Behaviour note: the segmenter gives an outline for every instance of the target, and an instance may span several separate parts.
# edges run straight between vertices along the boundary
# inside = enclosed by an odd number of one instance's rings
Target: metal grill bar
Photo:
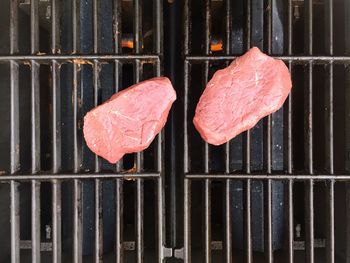
[[[163,36],[162,31],[163,33],[161,25],[163,24],[163,18],[162,20],[163,12],[161,0],[155,0],[154,3],[154,14],[155,12],[154,21],[154,26],[155,30],[154,39],[154,43],[155,47],[154,50],[156,54],[161,54],[162,50],[161,40]]]
[[[252,262],[253,258],[252,247],[252,243],[251,236],[252,238],[251,221],[251,179],[247,179],[244,184],[244,204],[245,212],[244,216],[245,240],[245,244],[246,262]]]
[[[53,173],[58,173],[61,167],[61,118],[60,109],[61,105],[60,78],[60,69],[59,65],[56,60],[52,60],[51,66],[52,80],[52,169]],[[51,0],[51,15],[52,19],[51,30],[51,50],[54,55],[59,48],[59,23],[58,19],[59,13],[57,2],[57,0]]]
[[[288,217],[286,221],[287,223],[288,247],[287,245],[288,259],[289,263],[294,263],[294,252],[293,248],[294,234],[293,206],[293,181],[289,181],[287,191],[287,212]],[[290,93],[287,100],[287,171],[290,176],[293,172],[293,148],[292,121],[292,93]],[[293,5],[292,0],[288,0],[288,6],[287,29],[287,42],[288,44],[287,49],[287,53],[290,57],[292,54],[293,32],[293,18],[292,11]],[[288,60],[288,67],[292,77],[292,62]]]
[[[144,196],[144,188],[142,179],[137,179],[135,184],[136,198],[136,232],[136,262],[141,263],[144,259],[144,239],[143,235],[144,231],[143,229],[144,225],[143,222],[144,206],[143,202]],[[142,0],[135,0],[134,3],[134,54],[140,54],[142,47]],[[142,78],[143,69],[139,59],[135,59],[134,73],[135,83],[141,82]],[[136,155],[136,164],[135,162],[137,172],[141,172],[143,168],[143,153],[139,151]]]
[[[115,200],[116,218],[115,227],[116,225],[115,242],[115,262],[119,263],[123,262],[123,206],[124,208],[123,199],[123,181],[119,179],[115,179]],[[122,52],[121,41],[122,30],[121,23],[121,15],[122,5],[121,0],[113,0],[113,22],[114,44],[114,51],[116,55]],[[118,60],[114,60],[114,80],[115,92],[120,91],[121,76],[122,68],[122,63]],[[116,163],[116,171],[117,173],[121,171],[123,167],[123,159],[122,159]]]
[[[136,58],[143,62],[152,63],[159,61],[159,55],[135,54],[124,55],[110,54],[103,54],[99,53],[101,54],[83,55],[78,54],[64,55],[53,54],[51,55],[0,55],[0,63],[11,61],[15,61],[25,63],[28,61],[36,61],[42,63],[50,63],[52,59],[61,62],[72,63],[77,65],[86,64],[92,64],[93,59],[97,59],[101,62],[106,62],[115,60],[119,60],[125,62],[133,62]],[[331,57],[327,60],[336,59],[341,60],[350,61],[350,57]]]
[[[232,225],[231,208],[231,180],[227,179],[223,185],[224,189],[223,194],[224,192],[224,231],[224,259],[226,263],[232,262],[232,230],[231,223]],[[231,44],[232,18],[231,1],[229,0],[225,0],[226,14],[226,37],[225,54],[230,56],[231,50]],[[225,172],[230,174],[230,142],[225,143]],[[227,61],[227,66],[229,63]]]
[[[293,247],[294,235],[294,231],[293,212],[293,182],[291,179],[289,182],[288,180],[287,197],[287,209],[288,215],[287,222],[288,248],[287,246],[288,257],[288,261],[289,263],[293,263],[294,261],[294,252]]]
[[[314,262],[314,200],[313,196],[314,188],[313,182],[314,183],[313,179],[309,179],[305,184],[305,192],[306,190],[305,199],[305,225],[306,231],[305,229],[306,235],[305,245],[306,253],[306,262]]]
[[[272,263],[273,261],[272,235],[272,183],[269,178],[264,184],[264,192],[265,212],[264,225],[265,238],[264,249],[265,253],[266,261]],[[265,132],[265,165],[267,174],[271,174],[272,155],[272,151],[271,147],[272,141],[272,129],[271,127],[272,115],[270,115],[264,120]],[[273,4],[271,0],[267,0],[265,10],[266,10],[265,15],[266,25],[265,25],[267,45],[267,50],[268,54],[272,54],[272,22]]]
[[[315,56],[311,55],[301,56],[293,56],[290,55],[286,56],[272,56],[273,58],[280,59],[286,62],[292,61],[294,65],[304,65],[313,62],[313,64],[327,64],[331,62],[335,64],[349,64],[350,62],[350,56]],[[186,56],[186,60],[190,61],[192,63],[201,63],[205,61],[211,61],[230,60],[230,61],[235,59],[239,56],[234,56],[230,55],[230,56],[225,55],[219,56],[208,56],[203,55],[199,56]],[[2,57],[0,55],[0,61]],[[8,57],[6,57],[7,59],[8,61]]]
[[[164,254],[164,235],[165,231],[164,216],[163,211],[165,211],[164,200],[164,179],[163,181],[164,175],[164,166],[163,147],[162,143],[164,136],[164,130],[157,136],[157,170],[160,174],[157,180],[157,228],[158,234],[157,232],[158,244],[157,250],[158,256],[158,261],[159,263],[163,262]],[[161,75],[161,67],[160,63],[157,63],[155,73],[156,77]],[[159,8],[161,5],[159,1],[160,0],[156,0],[156,8]],[[158,43],[156,48],[159,52],[161,51],[160,47],[160,43]],[[156,37],[156,41],[160,41],[160,38]],[[161,32],[158,32],[157,35],[161,35]],[[161,16],[156,16],[160,19],[161,19]],[[159,20],[158,23],[162,23]],[[159,46],[159,51],[158,49]]]
[[[73,132],[74,162],[74,173],[78,172],[80,168],[81,158],[81,149],[79,149],[80,143],[79,126],[78,124],[79,120],[78,97],[80,85],[80,75],[78,72],[80,65],[74,63],[73,66]],[[79,26],[78,19],[80,15],[79,0],[72,0],[72,6],[73,40],[72,44],[73,48],[73,53],[78,53],[80,48],[79,31]]]
[[[116,179],[115,184],[116,194],[115,198],[116,206],[116,230],[115,249],[115,259],[116,263],[120,263],[123,262],[123,181],[119,179]]]
[[[211,263],[211,182],[208,180],[204,180],[203,183],[204,196],[203,200],[204,214],[203,230],[204,234],[204,251],[203,249],[204,255],[203,262],[207,263]],[[204,23],[205,27],[204,36],[204,54],[209,56],[210,48],[211,24],[211,13],[210,0],[205,0],[205,8]],[[209,174],[209,145],[205,141],[204,146],[204,172]],[[203,87],[205,87],[208,81],[209,77],[209,61],[204,61],[203,78]]]
[[[204,235],[204,262],[206,263],[210,263],[211,261],[211,182],[209,179],[205,179],[204,182],[204,223],[203,225],[205,234]]]
[[[40,165],[41,167],[40,160],[40,95],[39,72],[39,65],[36,61],[31,61],[31,151],[32,157],[31,161],[32,173],[34,174],[40,171]]]
[[[10,61],[10,102],[11,106],[10,115],[10,130],[11,134],[10,143],[10,170],[11,174],[15,173],[19,170],[20,162],[20,153],[19,130],[19,94],[18,81],[19,71],[18,64],[14,61]],[[20,262],[20,251],[19,247],[20,231],[20,222],[19,189],[19,183],[12,181],[10,183],[10,208],[11,236],[11,262],[16,263]],[[18,52],[18,0],[10,1],[10,54],[12,55]]]
[[[10,115],[11,123],[11,151],[11,175],[17,172],[19,168],[20,157],[19,132],[19,103],[18,80],[19,71],[18,68],[18,64],[14,61],[10,61],[10,78],[11,116]],[[10,51],[11,55],[12,55],[18,52],[18,0],[10,1]]]
[[[330,181],[327,185],[327,190],[326,194],[327,202],[327,216],[326,245],[326,250],[327,262],[330,263],[334,263],[335,259],[334,255],[335,251],[334,242],[335,244],[334,237],[334,181]]]
[[[312,105],[313,81],[313,63],[309,61],[308,66],[308,67],[306,71],[307,78],[306,82],[305,97],[305,126],[306,134],[305,132],[306,162],[307,168],[306,168],[311,175],[313,172],[313,109]]]
[[[39,99],[40,97],[39,74],[39,64],[34,61],[31,61],[31,150],[32,158],[31,169],[33,174],[37,173],[40,169],[40,103]],[[40,183],[34,180],[31,183],[31,229],[32,251],[32,262],[41,262],[40,249]],[[31,54],[36,54],[39,50],[39,35],[38,12],[38,1],[33,0],[30,5],[30,21],[31,43]]]
[[[312,106],[313,88],[313,63],[309,61],[306,76],[307,74],[305,93],[306,91],[305,98],[305,140],[306,154],[305,152],[306,160],[307,170],[309,174],[313,174],[313,110]],[[305,246],[306,252],[306,261],[312,263],[314,262],[314,220],[313,197],[313,180],[311,179],[305,183],[305,226],[306,230],[305,236],[306,242]],[[306,51],[308,55],[313,55],[313,1],[309,0],[305,2],[306,23],[305,26],[305,45]]]
[[[346,174],[331,175],[327,174],[269,174],[254,174],[238,173],[236,174],[185,174],[185,178],[193,180],[211,179],[214,180],[239,179],[238,180],[242,179],[260,180],[258,179],[264,180],[268,179],[275,180],[283,180],[290,181],[288,180],[297,181],[306,181],[312,179],[315,181],[325,180],[329,180],[346,181],[350,180],[350,176]]]
[[[56,179],[60,180],[79,179],[79,180],[86,179],[110,179],[114,178],[125,179],[136,179],[140,178],[145,179],[157,178],[161,175],[158,173],[112,173],[114,174],[106,173],[90,174],[86,173],[72,174],[60,174],[47,173],[43,174],[38,174],[34,175],[32,174],[18,175],[12,176],[14,175],[4,175],[0,177],[0,181],[4,182],[12,180],[21,181],[28,181],[32,180],[43,181],[50,181]]]
[[[334,173],[334,143],[333,122],[334,118],[333,97],[333,64],[332,62],[327,66],[328,70],[328,74],[326,77],[326,107],[328,107],[328,111],[326,113],[326,146],[327,150],[326,155],[326,160],[329,172],[332,174]],[[335,245],[334,234],[334,181],[330,181],[327,185],[326,191],[327,209],[327,214],[326,247],[326,258],[328,263],[335,263],[335,250],[334,243]],[[327,48],[326,53],[333,56],[333,0],[327,0],[325,3],[325,23],[326,33],[325,44]]]
[[[15,182],[16,181],[11,180],[10,186],[11,206],[10,205],[11,211],[10,217],[11,221],[11,262],[14,263],[20,262],[20,251],[19,247],[20,231],[20,220],[19,193],[19,183]]]
[[[102,207],[102,186],[101,188],[102,183],[99,179],[95,179],[95,189],[94,193],[95,197],[95,221],[94,219],[95,227],[94,225],[95,230],[94,255],[94,262],[102,262],[103,260],[103,223],[102,216],[103,218]]]
[[[183,258],[185,263],[192,263],[191,246],[191,183],[189,179],[184,179],[184,245]],[[190,169],[189,157],[188,136],[188,91],[190,80],[190,64],[187,58],[184,62],[184,128],[184,173],[188,173]],[[184,52],[185,56],[190,54],[191,41],[190,37],[191,31],[191,0],[185,0],[184,3]]]
[[[31,137],[32,169],[32,174],[37,173],[40,169],[40,101],[39,70],[39,64],[34,61],[31,61]],[[38,1],[31,1],[30,12],[30,20],[31,28],[30,26],[31,38],[31,51],[32,55],[36,54],[39,50],[39,35],[38,12]]]
[[[136,237],[136,259],[138,263],[139,263],[143,262],[144,252],[144,237],[143,239],[144,227],[143,221],[144,215],[144,189],[143,180],[141,179],[137,179],[136,184]]]
[[[100,83],[99,79],[100,65],[98,61],[99,60],[94,60],[93,65],[93,80],[94,98],[94,105],[95,107],[99,105],[100,103],[99,91],[100,89]],[[95,154],[95,173],[101,172],[100,171],[100,163],[99,156]]]
[[[31,54],[33,55],[39,52],[39,23],[38,19],[39,9],[38,10],[39,5],[39,1],[32,0],[30,3],[30,22],[31,42]]]
[[[237,179],[242,179],[263,180],[267,179],[276,180],[295,180],[300,181],[312,179],[319,181],[320,180],[327,180],[346,181],[350,180],[349,174],[312,174],[314,175],[306,174],[260,174],[255,173],[253,174],[247,174],[233,173],[231,174],[186,174],[185,177],[189,179],[197,180],[202,179],[212,179],[216,180]],[[153,179],[158,178],[161,174],[153,173],[143,173],[139,174],[135,173],[121,174],[111,174],[101,173],[99,174],[74,174],[70,175],[64,174],[55,174],[33,175],[15,175],[17,176],[10,175],[6,176],[6,175],[0,177],[0,182],[8,182],[12,180],[21,181],[28,181],[32,180],[43,181],[61,180],[63,181],[71,179],[83,180],[84,179],[113,179],[111,178],[129,180],[140,178],[145,179]]]
[[[251,217],[251,180],[249,179],[244,182],[244,219],[245,237],[244,235],[245,243],[245,257],[246,255],[245,262],[250,263],[253,261],[252,244],[252,240]],[[245,31],[246,50],[250,49],[251,45],[251,4],[252,4],[251,0],[246,0],[246,24]],[[244,139],[245,137],[245,172],[250,175],[250,163],[251,157],[250,151],[251,145],[250,140],[251,142],[250,129],[245,134]]]
[[[224,253],[225,263],[232,262],[232,240],[231,242],[232,235],[231,231],[232,231],[231,225],[232,221],[231,214],[231,185],[231,180],[226,180],[224,186],[224,196],[225,204],[224,224],[225,228],[224,247]]]
[[[81,181],[75,179],[73,182],[73,224],[73,261],[76,263],[82,263],[82,186]],[[81,158],[80,139],[80,134],[78,124],[79,120],[78,97],[80,86],[80,75],[78,72],[80,65],[76,64],[73,64],[73,127],[74,167],[74,173],[78,173],[80,169]],[[80,26],[79,19],[80,15],[79,0],[72,0],[72,11],[73,41],[72,45],[73,49],[73,53],[78,53],[80,48]]]
[[[40,187],[40,182],[33,180],[31,183],[31,230],[32,252],[32,262],[39,262],[41,261],[40,250],[41,239],[40,238]]]
[[[53,230],[52,243],[52,262],[57,263],[61,262],[62,258],[61,232],[61,183],[57,181],[53,181],[52,184],[52,226]]]
[[[184,263],[191,263],[191,202],[191,184],[189,180],[185,179],[184,182]],[[189,73],[189,69],[190,65],[189,65],[188,61],[185,61],[184,66],[184,173],[189,173],[189,166],[188,137],[188,117],[187,119],[188,113],[188,95],[189,77],[190,77]],[[186,5],[185,12],[188,11],[188,0],[185,0]],[[185,49],[189,47],[185,43]],[[187,28],[185,25],[185,30]],[[188,31],[184,31],[188,33]],[[186,40],[186,33],[185,38]]]
[[[81,201],[82,197],[82,188],[81,181],[77,179],[74,179],[73,184],[73,238],[73,262],[76,263],[81,263],[82,261],[82,205]]]
[[[191,181],[188,179],[184,179],[184,262],[186,263],[190,263],[192,262],[191,253]]]
[[[97,0],[94,0],[93,3],[93,50],[94,54],[98,53],[99,51],[99,23],[98,19],[99,7]],[[99,78],[100,66],[99,61],[95,59],[93,62],[93,76],[94,98],[94,105],[95,107],[99,105],[100,101],[99,94],[100,87]],[[95,155],[95,171],[97,174],[100,170],[100,163],[98,155]]]

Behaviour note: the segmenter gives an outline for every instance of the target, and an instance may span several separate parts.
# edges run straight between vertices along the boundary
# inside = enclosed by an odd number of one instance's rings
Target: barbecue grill
[[[350,257],[350,188],[349,184],[350,154],[350,93],[349,88],[350,2],[346,0],[234,0],[175,0],[171,1],[113,0],[7,0],[2,2],[0,13],[0,107],[2,128],[0,132],[0,217],[1,227],[0,262],[276,262],[347,262]],[[196,104],[205,85],[215,71],[225,66],[252,46],[257,46],[266,53],[281,59],[289,66],[294,86],[282,109],[261,121],[253,128],[222,146],[211,146],[203,142],[191,123]],[[82,136],[82,121],[85,113],[107,99],[114,93],[142,80],[161,75],[169,76],[178,94],[165,128],[148,149],[140,153],[127,155],[114,166],[89,151]]]

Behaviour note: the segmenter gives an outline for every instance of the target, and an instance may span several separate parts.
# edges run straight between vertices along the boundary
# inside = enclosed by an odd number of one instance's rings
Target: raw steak
[[[176,94],[168,78],[164,77],[158,77],[141,82],[113,95],[109,100],[88,112],[84,118],[84,125],[83,130],[85,139],[88,146],[94,153],[106,159],[111,163],[115,163],[125,155],[123,154],[141,151],[147,148],[166,123],[167,117],[173,102],[176,100]]]
[[[203,139],[210,144],[217,145],[223,144],[242,132],[251,128],[262,118],[276,111],[282,106],[290,91],[292,86],[291,79],[288,69],[284,63],[280,60],[272,58],[264,54],[257,48],[253,46],[247,53],[233,61],[227,68],[217,71],[207,85],[197,105],[193,122]]]

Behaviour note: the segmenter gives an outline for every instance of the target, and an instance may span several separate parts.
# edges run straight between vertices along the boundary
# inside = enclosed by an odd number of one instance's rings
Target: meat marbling
[[[271,57],[261,52],[258,48],[253,47],[246,53],[232,62],[227,68],[217,71],[207,85],[197,105],[193,122],[203,139],[207,142],[214,145],[220,145],[230,140],[242,132],[252,128],[262,118],[278,110],[282,106],[288,95],[292,86],[291,77],[287,68],[283,61]]]
[[[123,154],[141,151],[147,148],[166,123],[167,117],[173,102],[176,100],[176,94],[168,78],[164,77],[158,77],[141,82],[130,87],[113,95],[109,100],[88,112],[84,118],[84,123],[83,132],[88,147],[96,154],[104,158],[110,162],[115,163],[125,155]]]

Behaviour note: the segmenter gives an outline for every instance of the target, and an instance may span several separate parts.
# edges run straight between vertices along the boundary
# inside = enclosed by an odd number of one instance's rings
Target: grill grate
[[[145,170],[143,153],[136,154],[134,160],[135,169],[126,172],[127,166],[122,160],[111,170],[104,171],[105,163],[95,155],[93,173],[87,173],[83,168],[84,151],[82,137],[82,93],[86,88],[83,82],[83,67],[86,65],[92,68],[93,107],[101,103],[101,68],[106,64],[113,66],[114,93],[122,88],[122,68],[127,65],[133,65],[133,83],[143,80],[143,71],[147,65],[151,65],[154,77],[162,73],[162,2],[158,0],[152,2],[152,53],[144,53],[144,30],[142,16],[144,9],[142,1],[133,1],[133,6],[128,7],[126,2],[121,0],[109,1],[112,8],[112,12],[113,34],[112,50],[105,53],[106,42],[101,34],[106,22],[102,16],[102,2],[97,0],[89,1],[92,9],[92,52],[83,51],[84,27],[88,27],[82,18],[88,7],[84,7],[82,1],[73,0],[68,2],[71,22],[67,28],[66,16],[62,1],[51,0],[47,11],[50,18],[50,53],[41,53],[39,40],[43,38],[39,25],[39,7],[42,3],[36,0],[25,3],[18,1],[10,1],[10,54],[1,55],[1,63],[10,63],[10,90],[11,108],[10,129],[11,133],[10,144],[10,175],[4,175],[0,180],[4,182],[10,182],[11,212],[10,216],[11,228],[11,262],[18,262],[25,257],[23,249],[21,238],[22,234],[20,224],[24,224],[20,218],[22,187],[29,181],[31,186],[31,240],[30,245],[32,262],[47,261],[48,257],[43,255],[41,246],[43,239],[41,232],[41,199],[42,188],[49,183],[51,189],[52,237],[51,258],[53,263],[71,260],[76,263],[85,261],[83,242],[86,238],[84,231],[85,218],[84,193],[87,180],[92,180],[93,188],[93,258],[94,262],[102,262],[104,255],[103,236],[104,232],[103,219],[103,197],[104,181],[110,180],[114,185],[115,204],[110,205],[115,212],[115,227],[114,258],[117,263],[126,260],[143,263],[145,251],[144,233],[145,201],[144,189],[146,182],[153,182],[155,194],[154,212],[155,234],[153,261],[161,262],[168,252],[164,247],[164,223],[163,210],[164,203],[163,190],[163,134],[158,135],[153,147],[155,163],[154,169]],[[27,172],[21,168],[21,152],[24,147],[20,141],[20,102],[19,98],[20,86],[20,65],[30,65],[31,91],[30,103],[31,107],[31,170]],[[40,83],[40,70],[43,65],[50,65],[51,87],[51,136],[52,142],[51,157],[51,169],[47,172],[42,166],[40,111],[40,90],[44,88]],[[61,79],[64,65],[72,65],[72,123],[73,163],[72,169],[65,172],[62,157],[66,154],[62,148],[63,132],[62,123],[63,91]],[[124,214],[126,209],[124,205],[133,205],[128,201],[124,203],[125,180],[131,180],[135,196],[135,238],[131,254],[124,251],[127,247],[125,236]],[[72,251],[68,252],[63,247],[65,241],[62,236],[63,224],[64,186],[66,182],[72,184]],[[23,26],[18,18],[22,15],[21,5],[30,5],[30,54],[22,53],[19,47],[19,27]],[[122,49],[122,9],[130,11],[132,15],[133,49],[131,53]],[[71,32],[71,52],[64,53],[62,34]]]
[[[304,99],[305,111],[304,122],[305,168],[300,172],[293,167],[293,161],[299,157],[293,155],[293,147],[300,141],[294,141],[294,126],[293,105],[299,98],[292,98],[293,91],[284,105],[284,163],[282,171],[273,167],[273,115],[266,117],[263,122],[263,169],[254,169],[252,161],[253,149],[258,146],[253,144],[252,131],[245,132],[241,145],[243,146],[243,158],[240,169],[232,168],[232,147],[238,146],[231,141],[222,148],[223,167],[220,171],[210,166],[215,164],[215,150],[204,144],[201,152],[194,153],[193,147],[197,147],[192,141],[196,139],[190,127],[195,108],[191,106],[197,99],[197,92],[191,80],[201,78],[204,85],[210,78],[210,68],[219,64],[223,66],[236,57],[231,45],[237,49],[240,43],[232,28],[233,10],[232,1],[221,1],[220,18],[225,26],[222,36],[224,44],[223,50],[218,53],[210,52],[210,43],[215,34],[214,27],[213,1],[205,0],[202,4],[197,1],[186,0],[184,12],[184,99],[184,196],[184,243],[183,258],[185,262],[191,262],[200,257],[203,262],[234,262],[233,258],[250,262],[274,262],[299,262],[304,255],[306,262],[335,262],[335,183],[349,180],[347,173],[335,175],[335,158],[343,153],[335,152],[334,139],[334,65],[349,65],[349,56],[334,56],[333,50],[334,44],[334,4],[333,0],[321,1],[324,8],[324,53],[315,55],[312,48],[319,43],[315,43],[314,1],[302,1],[300,9],[304,17],[304,29],[305,37],[295,36],[297,40],[304,39],[304,51],[300,54],[293,51],[294,42],[293,16],[294,0],[286,1],[284,7],[286,18],[283,22],[285,35],[284,56],[272,49],[275,38],[273,26],[273,17],[278,12],[276,1],[265,0],[263,7],[259,9],[260,1],[249,0],[241,2],[244,7],[244,38],[242,46],[246,50],[255,45],[261,45],[265,52],[284,61],[295,79],[294,68],[301,64],[305,69]],[[325,170],[316,172],[314,167],[315,151],[314,139],[315,135],[314,104],[313,98],[315,86],[314,81],[314,72],[317,65],[325,66],[325,101],[326,113],[324,126],[325,134]],[[285,214],[284,218],[285,230],[285,249],[282,255],[274,250],[274,230],[273,212],[273,190],[275,182],[282,182],[285,190]],[[315,253],[315,214],[315,187],[318,182],[325,183],[326,221],[324,232],[325,244],[325,258],[316,257]],[[232,224],[237,224],[237,215],[232,214],[233,201],[232,196],[233,187],[232,182],[243,182],[244,244],[244,254],[233,249]],[[263,182],[264,257],[255,253],[253,247],[253,223],[260,215],[253,216],[253,200],[254,182]],[[300,188],[300,181],[305,187],[305,209],[304,219],[305,225],[305,254],[294,252],[299,241],[294,235],[295,219],[294,207],[302,205],[295,203],[295,187]],[[213,195],[215,183],[222,192],[222,208],[218,211],[224,214],[219,230],[219,237],[215,237],[213,207],[219,197]],[[263,44],[256,40],[257,29],[256,20],[263,15],[264,31]],[[203,216],[202,229],[202,243],[198,246],[196,236],[196,223]],[[214,238],[222,240],[222,251],[219,255],[213,248]],[[201,30],[203,47],[196,46],[196,32]],[[204,194],[201,203],[196,202],[195,196],[200,193]],[[202,7],[202,14],[192,8],[197,5]],[[203,160],[200,167],[193,161],[199,158]],[[201,213],[196,208],[197,204],[202,208]],[[197,68],[201,68],[203,73],[198,73]],[[200,18],[203,27],[198,26]],[[242,148],[235,148],[236,153]]]
[[[0,21],[6,21],[9,39],[0,56],[0,78],[9,79],[8,107],[4,107],[9,117],[5,144],[1,136],[0,168],[7,171],[0,176],[0,195],[4,194],[10,198],[0,203],[1,221],[5,219],[11,239],[8,255],[0,253],[0,260],[43,262],[170,262],[181,260],[185,262],[300,262],[304,257],[306,262],[345,262],[350,256],[350,251],[346,243],[350,240],[349,219],[349,118],[349,22],[350,6],[347,0],[295,1],[254,0],[238,1],[222,0],[144,1],[140,0],[72,1],[10,0],[3,4],[10,10]],[[267,117],[255,128],[221,147],[214,147],[204,143],[194,131],[191,120],[201,90],[195,88],[199,82],[203,88],[216,69],[223,67],[254,44],[288,65],[295,85],[281,112]],[[125,87],[149,77],[162,75],[165,69],[177,86],[178,98],[165,129],[148,149],[141,153],[126,156],[113,167],[88,151],[82,137],[82,120],[84,113]],[[278,49],[276,19],[281,14],[283,45]],[[222,40],[223,51],[211,51],[211,43],[217,38]],[[132,35],[132,49],[123,47],[125,35]],[[183,39],[179,35],[176,22],[182,25]],[[181,38],[183,46],[180,52],[175,41]],[[105,79],[106,71],[113,76],[109,83]],[[112,24],[110,40],[105,31]],[[41,91],[50,89],[45,101]],[[278,235],[282,236],[282,246],[275,240]],[[163,26],[170,30],[163,39]],[[5,124],[8,118],[0,116],[0,121]],[[113,232],[112,242],[105,239]],[[44,5],[46,11],[44,19],[41,10]],[[281,201],[281,208],[276,208],[276,201]],[[276,145],[280,140],[283,144],[278,150]],[[335,225],[340,223],[342,229],[337,231]],[[7,214],[3,208],[11,206]],[[322,93],[322,102],[316,99]],[[30,118],[28,124],[21,118]],[[43,107],[48,115],[43,117]],[[24,100],[29,107],[22,107]],[[336,11],[343,12],[337,18]],[[49,146],[42,142],[48,139]],[[45,75],[50,79],[43,82]],[[169,24],[163,23],[163,16]]]

